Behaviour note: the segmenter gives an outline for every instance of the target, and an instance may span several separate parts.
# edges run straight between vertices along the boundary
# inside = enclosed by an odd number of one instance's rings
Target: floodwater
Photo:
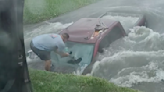
[[[29,48],[29,43],[32,37],[45,33],[58,32],[64,28],[70,25],[75,21],[80,18],[85,17],[98,17],[102,13],[106,11],[126,12],[135,13],[141,13],[146,16],[147,24],[147,28],[143,26],[144,27],[135,27],[128,30],[131,30],[128,36],[124,38],[118,40],[111,44],[110,48],[105,49],[105,53],[100,55],[98,60],[95,64],[91,74],[90,75],[99,77],[104,78],[113,83],[119,86],[128,87],[140,90],[146,92],[164,92],[164,87],[163,89],[164,84],[163,79],[164,81],[164,37],[163,33],[164,25],[163,27],[164,21],[164,15],[163,11],[164,7],[164,0],[153,1],[155,0],[141,0],[143,1],[135,0],[104,0],[99,2],[67,14],[43,23],[36,26],[31,27],[27,26],[25,28],[25,36],[26,52]],[[120,16],[113,18],[111,15],[105,18],[119,19],[124,24],[122,25],[127,26],[134,22],[137,18],[130,17],[126,19]],[[32,61],[29,63],[29,67],[34,67],[38,69],[43,69],[43,62],[39,61],[37,62]],[[27,61],[30,62],[30,60]]]

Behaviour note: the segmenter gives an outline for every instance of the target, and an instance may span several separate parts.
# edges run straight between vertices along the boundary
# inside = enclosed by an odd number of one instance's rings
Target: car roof
[[[104,28],[107,27],[109,32],[110,30],[114,24],[118,23],[118,21],[114,21],[109,19],[99,18],[82,18],[80,19],[71,25],[61,31],[60,34],[64,33],[68,33],[69,34],[69,38],[68,40],[70,41],[82,43],[96,43],[96,42],[99,37],[99,36],[92,37],[92,36],[95,32],[95,28],[97,24],[101,24],[102,25],[103,23]],[[87,38],[88,36],[88,40]]]

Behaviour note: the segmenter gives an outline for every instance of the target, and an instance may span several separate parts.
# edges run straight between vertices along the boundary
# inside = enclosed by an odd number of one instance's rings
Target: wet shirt
[[[57,47],[59,51],[62,51],[62,53],[65,47],[65,45],[60,35],[56,34],[42,34],[44,35],[36,36],[36,37],[32,39],[33,45],[40,50],[53,51],[55,50],[55,47]]]

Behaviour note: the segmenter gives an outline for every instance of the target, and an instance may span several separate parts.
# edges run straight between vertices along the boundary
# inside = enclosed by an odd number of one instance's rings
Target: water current
[[[127,0],[128,4],[123,0],[116,0],[120,2],[115,3],[110,7],[103,7],[103,10],[123,12],[125,13],[128,12],[142,13],[146,16],[147,26],[147,27],[144,26],[131,28],[129,29],[130,31],[129,35],[112,43],[109,48],[105,49],[105,53],[100,55],[97,61],[94,65],[94,67],[90,75],[102,78],[104,78],[113,83],[119,86],[128,87],[140,90],[146,92],[164,92],[164,87],[163,89],[164,84],[163,79],[164,81],[164,37],[163,33],[164,25],[163,27],[164,21],[164,16],[163,12],[164,6],[164,1],[160,0],[159,1],[149,0],[144,0],[141,2],[137,0]],[[63,24],[59,22],[51,23],[47,22],[47,24],[34,29],[31,31],[25,31],[25,42],[28,43],[31,39],[31,37],[45,33],[58,32],[62,29],[72,24],[72,23]],[[128,27],[129,26],[136,21],[136,18],[130,17],[125,18],[120,16],[115,17],[111,16],[106,16],[106,18],[108,18],[120,21],[124,27]],[[135,5],[131,5],[132,2]]]

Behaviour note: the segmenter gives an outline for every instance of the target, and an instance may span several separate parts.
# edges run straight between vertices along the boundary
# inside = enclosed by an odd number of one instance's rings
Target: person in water
[[[65,46],[65,42],[69,39],[69,37],[68,33],[64,33],[60,35],[52,33],[53,34],[45,34],[38,36],[34,37],[31,41],[30,45],[31,49],[40,59],[45,61],[45,70],[50,71],[51,63],[50,56],[50,52],[53,51],[58,54],[62,57],[68,57],[69,55],[68,53],[64,53]]]

